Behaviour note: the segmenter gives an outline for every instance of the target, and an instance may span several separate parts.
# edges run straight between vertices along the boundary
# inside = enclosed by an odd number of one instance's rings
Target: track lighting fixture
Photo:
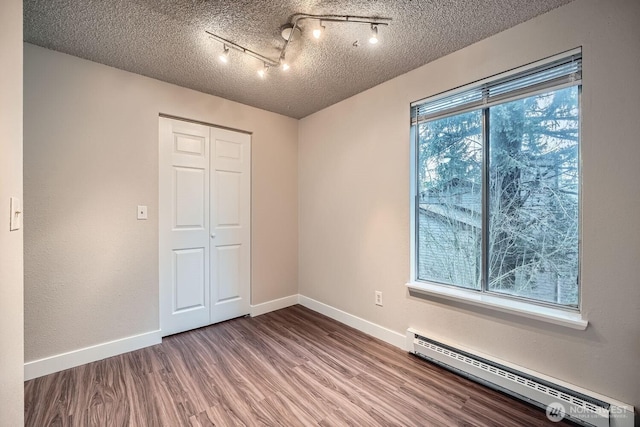
[[[258,70],[258,73],[259,77],[264,79],[269,69],[269,64],[265,63],[264,62],[264,66],[262,69]]]
[[[305,20],[310,21],[317,21],[317,25],[312,30],[312,36],[316,39],[320,39],[325,29],[323,22],[358,24],[366,24],[370,25],[371,33],[369,40],[370,44],[375,44],[379,42],[378,35],[379,26],[388,26],[391,18],[364,16],[332,15],[324,15],[294,14],[291,21],[282,27],[282,35],[285,40],[284,46],[280,49],[279,59],[275,60],[260,54],[210,32],[206,31],[209,36],[215,40],[223,44],[223,52],[218,58],[224,63],[228,62],[230,49],[233,49],[259,60],[263,63],[263,68],[258,71],[258,75],[264,79],[270,67],[279,67],[282,71],[286,71],[290,69],[289,63],[285,62],[285,54],[290,43],[296,37],[300,37],[300,23]],[[307,28],[303,26],[303,30]]]
[[[286,62],[284,55],[282,55],[279,61],[281,70],[286,72],[287,71],[290,69],[288,62]],[[293,30],[290,32],[293,33]]]
[[[223,45],[223,52],[219,57],[219,58],[221,62],[226,63],[228,62],[229,58],[230,49],[224,44]]]
[[[318,40],[321,36],[325,28],[322,24],[322,20],[319,20],[319,22],[318,26],[314,29],[312,33],[314,38]]]
[[[378,39],[378,30],[377,25],[373,24],[371,26],[371,35],[369,39],[370,44],[377,44],[379,40]]]

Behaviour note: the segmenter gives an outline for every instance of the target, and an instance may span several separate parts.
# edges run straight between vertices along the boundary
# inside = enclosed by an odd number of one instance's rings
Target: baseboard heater
[[[567,419],[584,426],[607,427],[634,427],[634,410],[631,406],[614,401],[603,400],[600,396],[596,397],[514,368],[431,339],[412,329],[407,329],[407,348],[410,353],[484,385],[545,409],[552,417],[560,413]]]

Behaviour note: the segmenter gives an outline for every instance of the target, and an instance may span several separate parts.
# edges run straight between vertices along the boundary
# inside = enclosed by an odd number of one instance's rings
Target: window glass
[[[418,177],[417,225],[418,279],[476,289],[480,289],[482,200],[482,115],[480,110],[419,124],[418,130]]]
[[[489,199],[488,290],[537,300],[568,305],[578,305],[577,281],[578,275],[578,235],[579,178],[578,171],[578,88],[575,86],[494,106],[489,109]]]

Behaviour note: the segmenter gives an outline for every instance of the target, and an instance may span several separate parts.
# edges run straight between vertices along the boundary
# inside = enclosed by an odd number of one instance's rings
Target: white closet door
[[[250,135],[167,118],[160,118],[159,174],[159,260],[160,290],[160,324],[163,336],[174,334],[250,313],[250,248],[251,144]]]
[[[250,310],[250,235],[251,156],[250,135],[212,127],[211,132],[212,153],[211,158],[211,203],[210,207],[211,229],[211,322],[213,323],[248,314]]]
[[[210,180],[209,171],[210,129],[206,126],[170,119],[160,118],[159,174],[159,232],[160,324],[163,336],[210,324],[209,224]]]

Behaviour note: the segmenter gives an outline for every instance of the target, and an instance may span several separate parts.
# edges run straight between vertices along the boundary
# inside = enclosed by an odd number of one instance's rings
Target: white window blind
[[[491,77],[452,91],[415,102],[411,106],[411,123],[415,124],[441,117],[499,103],[540,92],[563,87],[581,84],[582,58],[581,51],[577,50],[560,57],[554,57],[542,63],[537,63]]]

